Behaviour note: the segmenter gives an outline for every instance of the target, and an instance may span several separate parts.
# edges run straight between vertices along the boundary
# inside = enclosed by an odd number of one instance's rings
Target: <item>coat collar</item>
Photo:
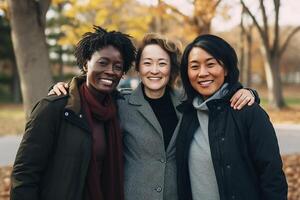
[[[142,83],[140,83],[137,88],[133,91],[129,98],[129,103],[133,105],[140,106],[144,104],[145,102],[145,100],[142,87]],[[184,100],[183,95],[184,94],[179,91],[171,89],[170,92],[171,99],[175,108],[181,104]]]
[[[137,88],[133,91],[128,100],[129,104],[136,106],[138,111],[153,127],[163,138],[163,134],[162,129],[149,103],[145,100],[142,87],[142,84],[140,83]],[[179,120],[181,119],[182,113],[176,108],[182,103],[182,99],[183,95],[178,91],[176,91],[171,89],[170,92],[171,99],[173,103],[175,110],[176,113]]]
[[[78,77],[73,77],[69,85],[69,97],[67,103],[65,107],[65,109],[73,111],[75,114],[79,114],[82,112],[81,107],[81,100],[79,90],[79,86],[85,82],[86,81],[86,77],[84,76],[76,76]]]

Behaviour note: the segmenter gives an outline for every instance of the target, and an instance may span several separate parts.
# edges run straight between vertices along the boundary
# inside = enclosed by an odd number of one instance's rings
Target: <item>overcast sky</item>
[[[282,0],[280,10],[280,24],[283,25],[291,24],[292,25],[300,25],[300,10],[299,12],[300,5],[300,0]],[[214,19],[212,25],[214,30],[227,30],[238,24],[240,21],[240,10],[239,1],[235,0],[223,0],[222,4],[226,4],[235,5],[230,9],[229,13],[231,17],[229,21],[224,21],[223,17],[218,16]],[[186,14],[192,13],[193,8],[191,4],[187,3],[190,0],[164,0],[167,2],[177,7]],[[252,6],[252,10],[256,12],[258,5],[258,0],[246,0],[247,4]],[[156,4],[158,0],[137,0],[147,4]],[[265,0],[266,4],[270,3],[267,9],[271,11],[272,7],[271,0]]]

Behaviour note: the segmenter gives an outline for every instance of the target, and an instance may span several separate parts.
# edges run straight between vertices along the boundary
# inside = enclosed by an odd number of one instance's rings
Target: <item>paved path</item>
[[[286,154],[296,153],[300,153],[300,125],[275,125],[275,127],[278,139],[281,152],[281,154],[285,155]],[[3,137],[0,137],[0,166],[5,165],[12,164],[15,158],[16,153],[18,147],[21,140],[21,136],[7,136]]]

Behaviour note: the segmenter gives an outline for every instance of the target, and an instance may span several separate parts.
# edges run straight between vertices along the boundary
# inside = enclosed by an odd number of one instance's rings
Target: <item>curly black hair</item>
[[[130,35],[126,34],[116,31],[109,31],[99,26],[93,26],[95,32],[88,32],[84,34],[82,39],[77,43],[75,50],[75,55],[77,64],[83,73],[84,73],[83,67],[86,65],[87,61],[91,59],[93,53],[101,49],[110,45],[114,47],[119,50],[123,58],[124,62],[123,71],[126,73],[130,68],[134,62],[136,53],[136,49],[131,39],[132,38]]]

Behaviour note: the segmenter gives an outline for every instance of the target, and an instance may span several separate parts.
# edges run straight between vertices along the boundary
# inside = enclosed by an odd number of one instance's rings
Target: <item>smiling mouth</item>
[[[210,84],[214,82],[211,80],[207,80],[205,81],[198,81],[198,84],[204,87],[206,87],[210,85]]]
[[[155,81],[156,80],[160,80],[162,78],[158,77],[148,77],[149,80],[154,80]]]
[[[100,82],[106,84],[104,85],[109,85],[109,86],[113,84],[115,82],[113,80],[109,79],[105,79],[101,78],[103,79],[99,79]]]

